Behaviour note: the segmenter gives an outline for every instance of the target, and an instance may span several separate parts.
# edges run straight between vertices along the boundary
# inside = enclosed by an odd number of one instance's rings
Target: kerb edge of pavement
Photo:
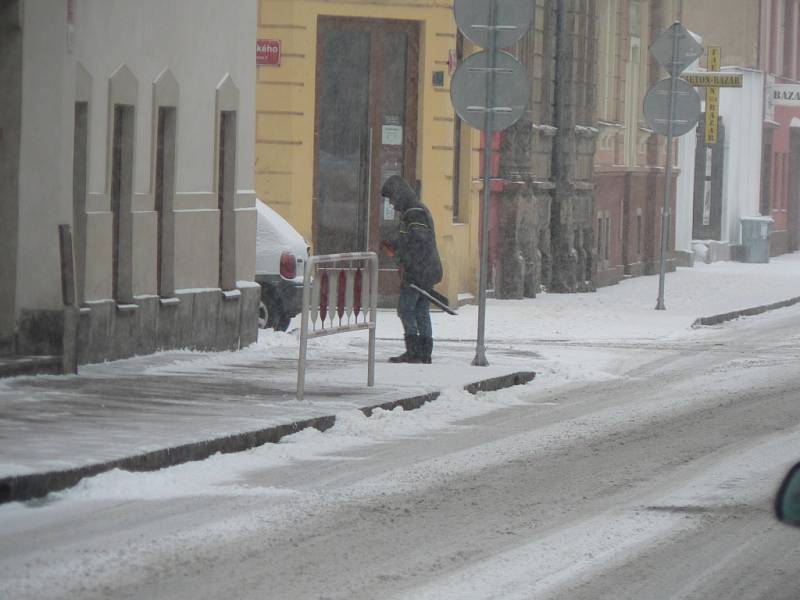
[[[328,415],[233,435],[181,445],[105,462],[91,464],[71,469],[5,477],[0,479],[0,504],[25,501],[43,497],[50,493],[64,490],[73,487],[83,479],[115,469],[137,472],[157,470],[189,462],[202,460],[218,453],[225,454],[245,451],[269,443],[277,443],[284,437],[312,426],[322,432],[335,425],[336,415]],[[468,384],[464,388],[468,393],[488,392],[529,383],[537,374],[529,371],[521,371]],[[437,399],[442,392],[433,392],[358,409],[368,417],[377,409],[391,410],[401,405],[406,410],[413,410]]]
[[[692,325],[692,328],[717,325],[722,323],[728,321],[743,317],[756,315],[773,310],[789,307],[794,305],[800,303],[800,297],[794,297],[789,299],[773,303],[710,316],[696,319]]]

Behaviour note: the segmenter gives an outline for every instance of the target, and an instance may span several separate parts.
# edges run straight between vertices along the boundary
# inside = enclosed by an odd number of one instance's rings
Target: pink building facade
[[[795,251],[800,248],[800,0],[763,0],[761,6],[761,20],[760,67],[766,74],[766,99],[764,121],[764,138],[762,160],[762,185],[760,203],[761,215],[772,217],[775,222],[772,240],[772,255]]]

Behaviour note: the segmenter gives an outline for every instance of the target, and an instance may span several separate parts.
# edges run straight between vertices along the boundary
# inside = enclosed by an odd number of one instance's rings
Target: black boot
[[[431,358],[433,346],[433,341],[431,337],[422,337],[422,335],[419,339],[420,351],[420,359],[423,364],[431,364],[432,360]]]
[[[419,337],[415,335],[406,335],[404,338],[406,351],[402,354],[398,356],[390,357],[389,362],[396,363],[417,363],[421,362],[419,350]]]

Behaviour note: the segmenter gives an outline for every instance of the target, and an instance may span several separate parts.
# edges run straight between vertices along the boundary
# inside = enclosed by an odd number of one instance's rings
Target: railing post
[[[310,303],[312,274],[314,274],[316,265],[315,257],[309,257],[305,264],[304,273],[304,279],[303,298],[301,318],[300,344],[298,364],[297,387],[297,399],[301,401],[304,399],[304,387],[307,350],[308,327]]]
[[[305,265],[296,393],[297,399],[302,401],[304,397],[308,339],[333,334],[367,329],[369,334],[368,363],[368,386],[374,386],[378,285],[378,255],[373,252],[357,252],[353,253],[309,257]],[[362,285],[358,303],[364,315],[362,322],[354,310],[348,312],[348,306],[356,303],[356,281],[364,279],[351,273],[354,260],[359,262],[358,270],[369,278],[369,289]],[[320,329],[309,333],[310,310],[320,311]],[[330,281],[330,287],[320,291],[322,278]],[[324,264],[334,265],[330,268],[323,268],[321,276],[319,267]],[[349,267],[342,267],[340,263],[349,263]],[[369,307],[363,306],[365,300],[369,301]],[[340,284],[347,287],[338,290]],[[329,317],[331,326],[326,326]],[[346,315],[346,323],[342,322]]]
[[[374,386],[375,357],[376,335],[377,307],[378,283],[378,256],[374,254],[369,258],[370,273],[370,311],[371,309],[370,320],[372,326],[369,331],[368,366],[368,387]]]

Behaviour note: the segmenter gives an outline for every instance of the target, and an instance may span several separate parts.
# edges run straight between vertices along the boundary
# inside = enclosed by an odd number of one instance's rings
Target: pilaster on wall
[[[517,45],[517,51],[533,82],[534,95],[524,118],[503,133],[501,149],[500,171],[505,187],[498,200],[499,255],[496,294],[502,298],[534,297],[543,287],[559,293],[594,290],[596,252],[593,225],[593,169],[597,132],[593,126],[596,89],[596,3],[585,0],[536,0],[536,18],[530,33]]]
[[[593,188],[591,167],[581,169],[582,159],[587,155],[594,156],[596,130],[588,126],[594,114],[595,94],[588,91],[594,86],[596,65],[594,57],[596,31],[594,26],[596,11],[594,3],[581,0],[568,0],[558,4],[556,23],[556,45],[554,107],[555,125],[557,129],[553,147],[553,181],[555,185],[551,213],[551,224],[553,271],[549,288],[551,292],[564,293],[593,290],[596,262],[593,226]]]

